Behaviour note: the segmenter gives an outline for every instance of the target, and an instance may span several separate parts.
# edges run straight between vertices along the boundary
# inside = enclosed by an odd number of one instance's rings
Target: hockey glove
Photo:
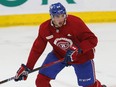
[[[75,47],[74,45],[70,47],[67,51],[63,62],[66,66],[70,66],[71,65],[67,63],[72,62],[76,60],[77,58],[77,56],[80,52],[81,54],[81,49],[76,46]]]
[[[31,70],[25,65],[23,63],[17,72],[15,76],[15,80],[14,78],[15,81],[26,80],[28,76],[28,74]]]

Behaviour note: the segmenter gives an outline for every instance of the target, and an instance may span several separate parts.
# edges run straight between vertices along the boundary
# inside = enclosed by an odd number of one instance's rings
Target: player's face
[[[61,27],[64,23],[66,18],[66,14],[62,14],[58,15],[55,15],[53,18],[53,23],[54,23],[56,27]]]

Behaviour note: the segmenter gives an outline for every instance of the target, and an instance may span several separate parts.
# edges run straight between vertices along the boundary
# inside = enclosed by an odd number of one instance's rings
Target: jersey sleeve
[[[97,45],[98,41],[97,37],[95,35],[86,25],[80,18],[79,20],[79,29],[80,31],[78,37],[80,41],[80,44],[79,45],[83,52],[84,53],[92,49]]]
[[[34,66],[37,61],[43,52],[46,46],[47,42],[44,36],[44,34],[42,30],[41,25],[40,27],[38,37],[36,38],[31,49],[28,59],[27,64],[26,64],[28,68],[33,69]]]

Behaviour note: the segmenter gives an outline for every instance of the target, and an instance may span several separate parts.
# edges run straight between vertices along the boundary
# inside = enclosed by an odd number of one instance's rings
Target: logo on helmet
[[[60,3],[59,2],[54,4],[53,3],[50,7],[50,11],[49,9],[50,15],[54,16],[55,15],[66,14],[66,10],[64,6]]]

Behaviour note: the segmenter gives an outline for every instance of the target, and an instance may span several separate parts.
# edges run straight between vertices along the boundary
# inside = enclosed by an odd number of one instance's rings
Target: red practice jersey
[[[66,22],[67,23],[62,26],[63,27],[58,28],[54,27],[51,22],[51,19],[50,19],[46,21],[40,25],[38,37],[36,39],[33,45],[27,62],[27,66],[31,69],[33,68],[36,62],[40,56],[43,52],[46,47],[48,41],[50,43],[53,48],[53,51],[54,53],[59,59],[64,58],[66,51],[71,45],[77,45],[82,49],[82,53],[77,55],[77,60],[72,63],[76,63],[80,64],[85,62],[89,60],[94,58],[94,50],[93,50],[95,46],[96,46],[98,41],[97,38],[90,30],[80,18],[70,15],[68,15]]]

